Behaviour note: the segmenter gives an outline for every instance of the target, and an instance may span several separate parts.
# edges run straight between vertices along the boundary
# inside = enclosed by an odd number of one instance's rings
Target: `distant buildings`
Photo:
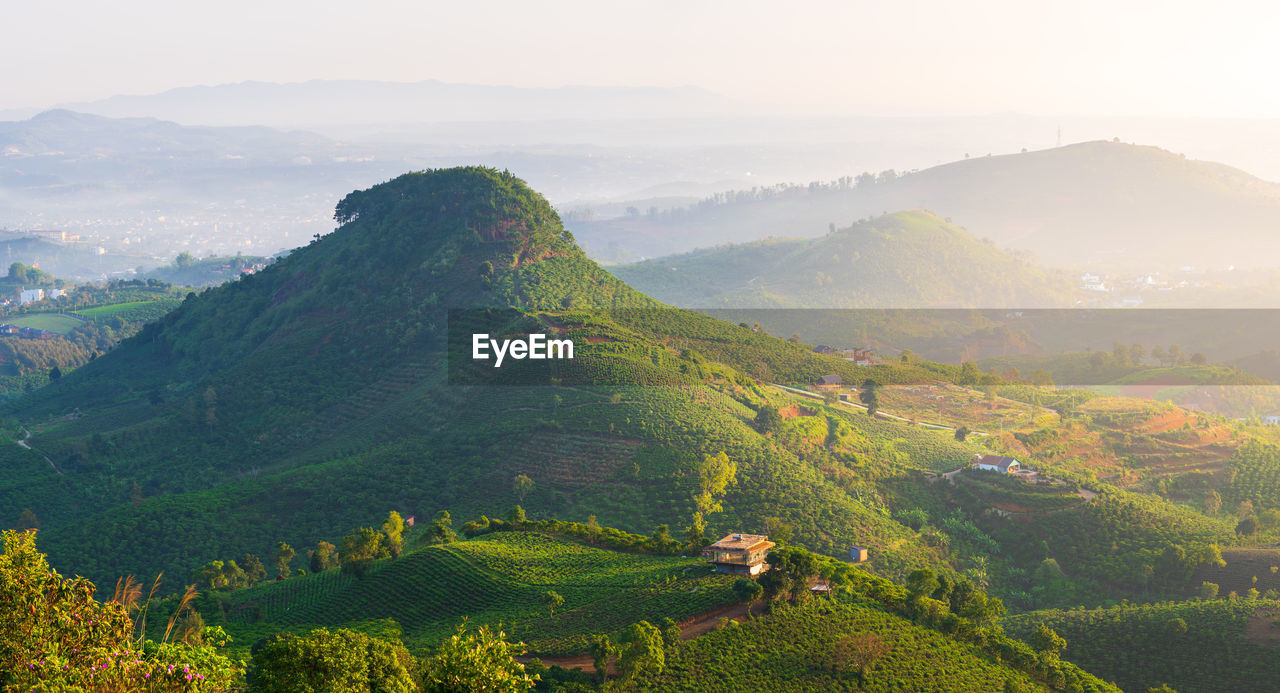
[[[1011,457],[996,455],[974,455],[973,467],[979,470],[983,470],[994,471],[1005,474],[1017,474],[1021,468],[1019,461]]]
[[[42,300],[45,298],[45,293],[43,289],[23,289],[19,295],[19,301],[20,305],[26,305],[30,303]]]
[[[815,385],[819,387],[836,387],[841,386],[843,382],[840,376],[835,374],[828,374],[820,377],[815,381]]]

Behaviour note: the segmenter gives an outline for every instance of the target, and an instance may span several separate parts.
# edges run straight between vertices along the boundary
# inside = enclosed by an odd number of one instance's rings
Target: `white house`
[[[22,290],[19,297],[19,301],[22,306],[33,302],[42,300],[44,297],[44,289],[38,289],[25,290],[27,289]]]
[[[1015,459],[1011,457],[995,455],[974,455],[973,465],[976,469],[983,470],[994,471],[1006,474],[1015,474],[1019,472],[1021,468],[1020,463]]]

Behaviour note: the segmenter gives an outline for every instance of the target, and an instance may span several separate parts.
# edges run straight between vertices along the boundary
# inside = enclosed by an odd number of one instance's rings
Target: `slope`
[[[1125,691],[1140,691],[1166,684],[1181,693],[1215,693],[1219,691],[1272,690],[1280,670],[1275,655],[1275,620],[1280,611],[1280,602],[1232,600],[1118,606],[1110,609],[1035,612],[1007,619],[1006,626],[1013,636],[1028,636],[1040,622],[1049,626],[1068,641],[1062,657],[1103,678],[1114,681]]]
[[[719,248],[610,268],[612,273],[648,295],[679,306],[755,308],[774,307],[832,308],[1066,307],[1074,304],[1073,286],[1065,275],[1038,268],[1016,254],[1003,251],[930,213],[911,210],[863,221],[814,240],[768,241]]]
[[[913,565],[943,563],[945,557],[827,472],[855,463],[854,455],[809,444],[790,448],[754,427],[755,411],[768,401],[751,376],[801,384],[833,371],[854,382],[873,375],[887,381],[945,377],[953,369],[903,365],[861,368],[793,344],[689,312],[664,308],[601,270],[575,246],[547,202],[510,174],[472,167],[410,174],[345,198],[336,211],[342,228],[249,277],[205,291],[109,353],[6,410],[33,429],[35,453],[7,445],[0,501],[6,507],[33,510],[42,523],[42,544],[53,560],[105,582],[121,574],[167,571],[175,583],[209,560],[244,550],[267,556],[279,540],[301,547],[384,516],[389,509],[426,516],[445,508],[460,517],[503,513],[518,500],[510,480],[525,472],[538,484],[526,503],[531,512],[580,519],[596,513],[602,522],[634,531],[689,522],[703,456],[726,451],[740,472],[709,532],[762,528],[767,516],[796,527],[797,540],[836,554],[860,539],[897,547],[882,569],[900,576]],[[573,360],[548,364],[539,387],[481,386],[456,379],[467,371],[451,354],[450,331],[467,337],[475,319],[497,333],[542,331],[572,336],[578,346]]]
[[[676,214],[576,223],[571,227],[593,253],[615,243],[614,254],[624,249],[641,258],[666,255],[731,242],[740,243],[772,237],[818,237],[834,225],[892,210],[926,208],[994,240],[1000,246],[1030,251],[1050,266],[1108,268],[1147,272],[1155,268],[1234,266],[1247,267],[1268,266],[1280,244],[1269,230],[1280,216],[1280,187],[1221,164],[1188,160],[1155,147],[1097,141],[1020,154],[967,159],[908,174],[865,175],[835,185],[798,186],[773,194],[767,189],[728,194]]]

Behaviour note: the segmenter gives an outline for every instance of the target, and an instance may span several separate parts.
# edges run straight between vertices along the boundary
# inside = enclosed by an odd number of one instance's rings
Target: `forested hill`
[[[1066,274],[1038,267],[1025,256],[1005,251],[926,211],[909,211],[876,217],[812,240],[765,241],[723,247],[610,268],[615,275],[652,297],[680,306],[752,308],[769,307],[825,308],[1068,307],[1075,303],[1072,282]]]
[[[1051,266],[1145,272],[1182,267],[1261,267],[1280,250],[1280,242],[1271,231],[1280,220],[1280,187],[1225,165],[1191,160],[1155,147],[1098,141],[1012,155],[975,157],[916,172],[867,174],[826,185],[795,186],[776,190],[768,188],[725,195],[683,211],[571,224],[571,228],[592,255],[615,263],[661,256],[728,243],[741,243],[773,237],[815,237],[859,219],[901,209],[928,209],[1004,247],[1030,251]]]
[[[485,168],[416,172],[346,197],[336,209],[341,228],[250,276],[200,293],[114,350],[5,410],[30,431],[33,450],[0,445],[0,507],[31,511],[40,522],[42,546],[54,562],[106,583],[123,574],[183,576],[232,548],[265,555],[281,540],[300,546],[385,516],[389,509],[426,516],[443,509],[463,516],[500,515],[521,499],[532,514],[584,519],[589,515],[634,532],[687,525],[698,507],[699,464],[723,452],[738,466],[738,480],[706,518],[708,534],[765,527],[766,517],[793,527],[798,542],[815,549],[839,553],[856,539],[898,547],[878,564],[883,573],[901,577],[914,565],[937,565],[942,555],[871,504],[872,485],[825,473],[904,435],[939,467],[972,456],[974,449],[940,434],[889,433],[885,422],[864,422],[843,411],[763,428],[755,412],[790,406],[760,381],[806,384],[826,373],[839,373],[850,383],[873,377],[893,383],[954,376],[960,369],[923,363],[862,367],[768,335],[658,303],[622,283],[584,256],[546,201],[513,176]],[[484,387],[451,382],[446,339],[450,308],[500,308],[532,327],[574,337],[575,359],[558,365],[576,380],[539,387]],[[518,473],[532,477],[537,489],[525,499],[510,491]]]

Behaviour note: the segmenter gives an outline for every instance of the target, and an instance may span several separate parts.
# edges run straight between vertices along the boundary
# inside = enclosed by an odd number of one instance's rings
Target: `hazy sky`
[[[523,86],[600,85],[701,86],[731,97],[789,110],[838,114],[957,114],[1014,111],[1038,114],[1280,116],[1280,94],[1272,71],[1280,64],[1280,10],[1274,3],[1217,3],[1011,0],[972,2],[898,0],[813,2],[669,0],[614,2],[609,0],[432,2],[428,1],[232,0],[194,4],[169,0],[63,0],[59,2],[5,2],[5,36],[0,42],[0,108],[33,107],[198,84],[350,78],[398,81],[437,80]]]

